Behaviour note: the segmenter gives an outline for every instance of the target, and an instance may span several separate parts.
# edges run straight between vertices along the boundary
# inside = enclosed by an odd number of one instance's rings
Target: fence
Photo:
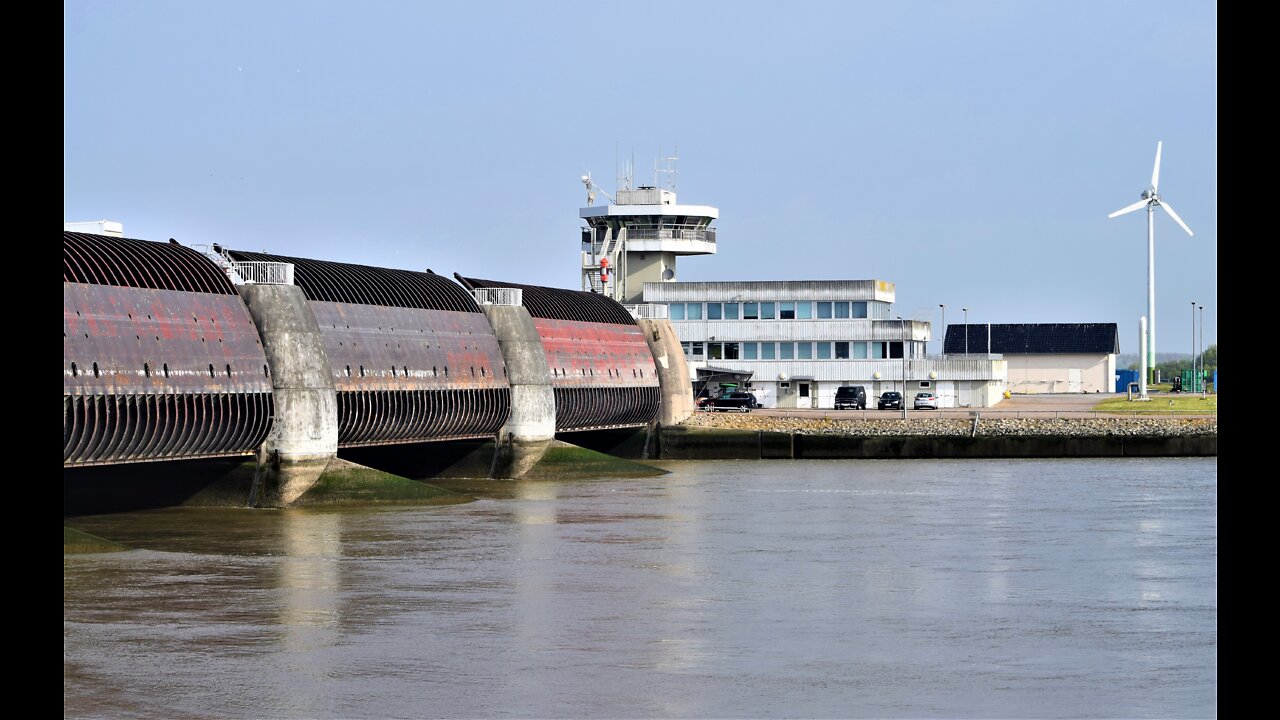
[[[477,303],[483,305],[518,306],[522,305],[522,288],[475,288],[473,292]]]
[[[294,284],[294,264],[290,263],[255,261],[246,261],[244,262],[231,262],[230,267],[241,279],[244,284],[269,284],[290,285]]]
[[[624,304],[623,306],[634,318],[641,319],[667,319],[668,315],[668,306],[665,304]]]

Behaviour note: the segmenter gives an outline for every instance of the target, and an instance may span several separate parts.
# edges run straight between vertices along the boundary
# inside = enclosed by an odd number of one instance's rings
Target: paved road
[[[1093,407],[1105,400],[1125,396],[1122,394],[1057,394],[1017,395],[1001,401],[995,408],[949,408],[936,411],[907,409],[907,417],[927,417],[970,418],[975,411],[985,418],[1014,418],[1018,417],[1035,418],[1112,416],[1108,414],[1094,412]],[[766,416],[818,418],[824,417],[837,418],[889,419],[902,417],[902,410],[875,410],[873,404],[869,409],[860,411],[824,409],[759,409],[752,412]],[[1210,415],[1200,416],[1177,412],[1176,417],[1214,417]],[[1161,403],[1160,396],[1155,396],[1153,403]]]

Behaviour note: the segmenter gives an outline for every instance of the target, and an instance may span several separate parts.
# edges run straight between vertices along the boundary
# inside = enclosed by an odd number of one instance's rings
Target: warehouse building
[[[1116,323],[1041,323],[1037,324],[960,324],[947,326],[943,353],[949,357],[965,357],[965,353],[976,353],[984,357],[989,353],[1001,354],[1007,365],[1007,383],[1010,392],[1021,394],[1054,393],[1107,393],[1115,391],[1116,363],[1119,347],[1118,329]]]

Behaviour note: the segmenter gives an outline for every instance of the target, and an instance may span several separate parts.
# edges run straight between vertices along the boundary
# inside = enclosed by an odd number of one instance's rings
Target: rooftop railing
[[[518,288],[474,288],[474,295],[476,302],[481,305],[518,306],[522,306],[522,289]]]

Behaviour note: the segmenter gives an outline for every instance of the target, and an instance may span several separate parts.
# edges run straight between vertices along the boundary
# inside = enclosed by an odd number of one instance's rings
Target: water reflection
[[[330,512],[170,511],[77,519],[73,525],[142,550],[64,560],[64,716],[166,717],[520,717],[1033,716],[1208,716],[1216,713],[1216,465],[1211,461],[817,461],[670,463],[665,478],[476,484],[467,491],[482,498],[466,506]]]
[[[319,681],[332,673],[332,655],[328,651],[341,641],[339,632],[343,517],[339,513],[286,510],[280,512],[281,553],[276,566],[276,585],[279,597],[278,626],[280,630],[280,647],[276,654],[284,672],[291,676],[305,679],[299,683],[278,683],[272,686],[282,693],[279,704],[307,716],[321,716],[330,705],[325,683]]]

